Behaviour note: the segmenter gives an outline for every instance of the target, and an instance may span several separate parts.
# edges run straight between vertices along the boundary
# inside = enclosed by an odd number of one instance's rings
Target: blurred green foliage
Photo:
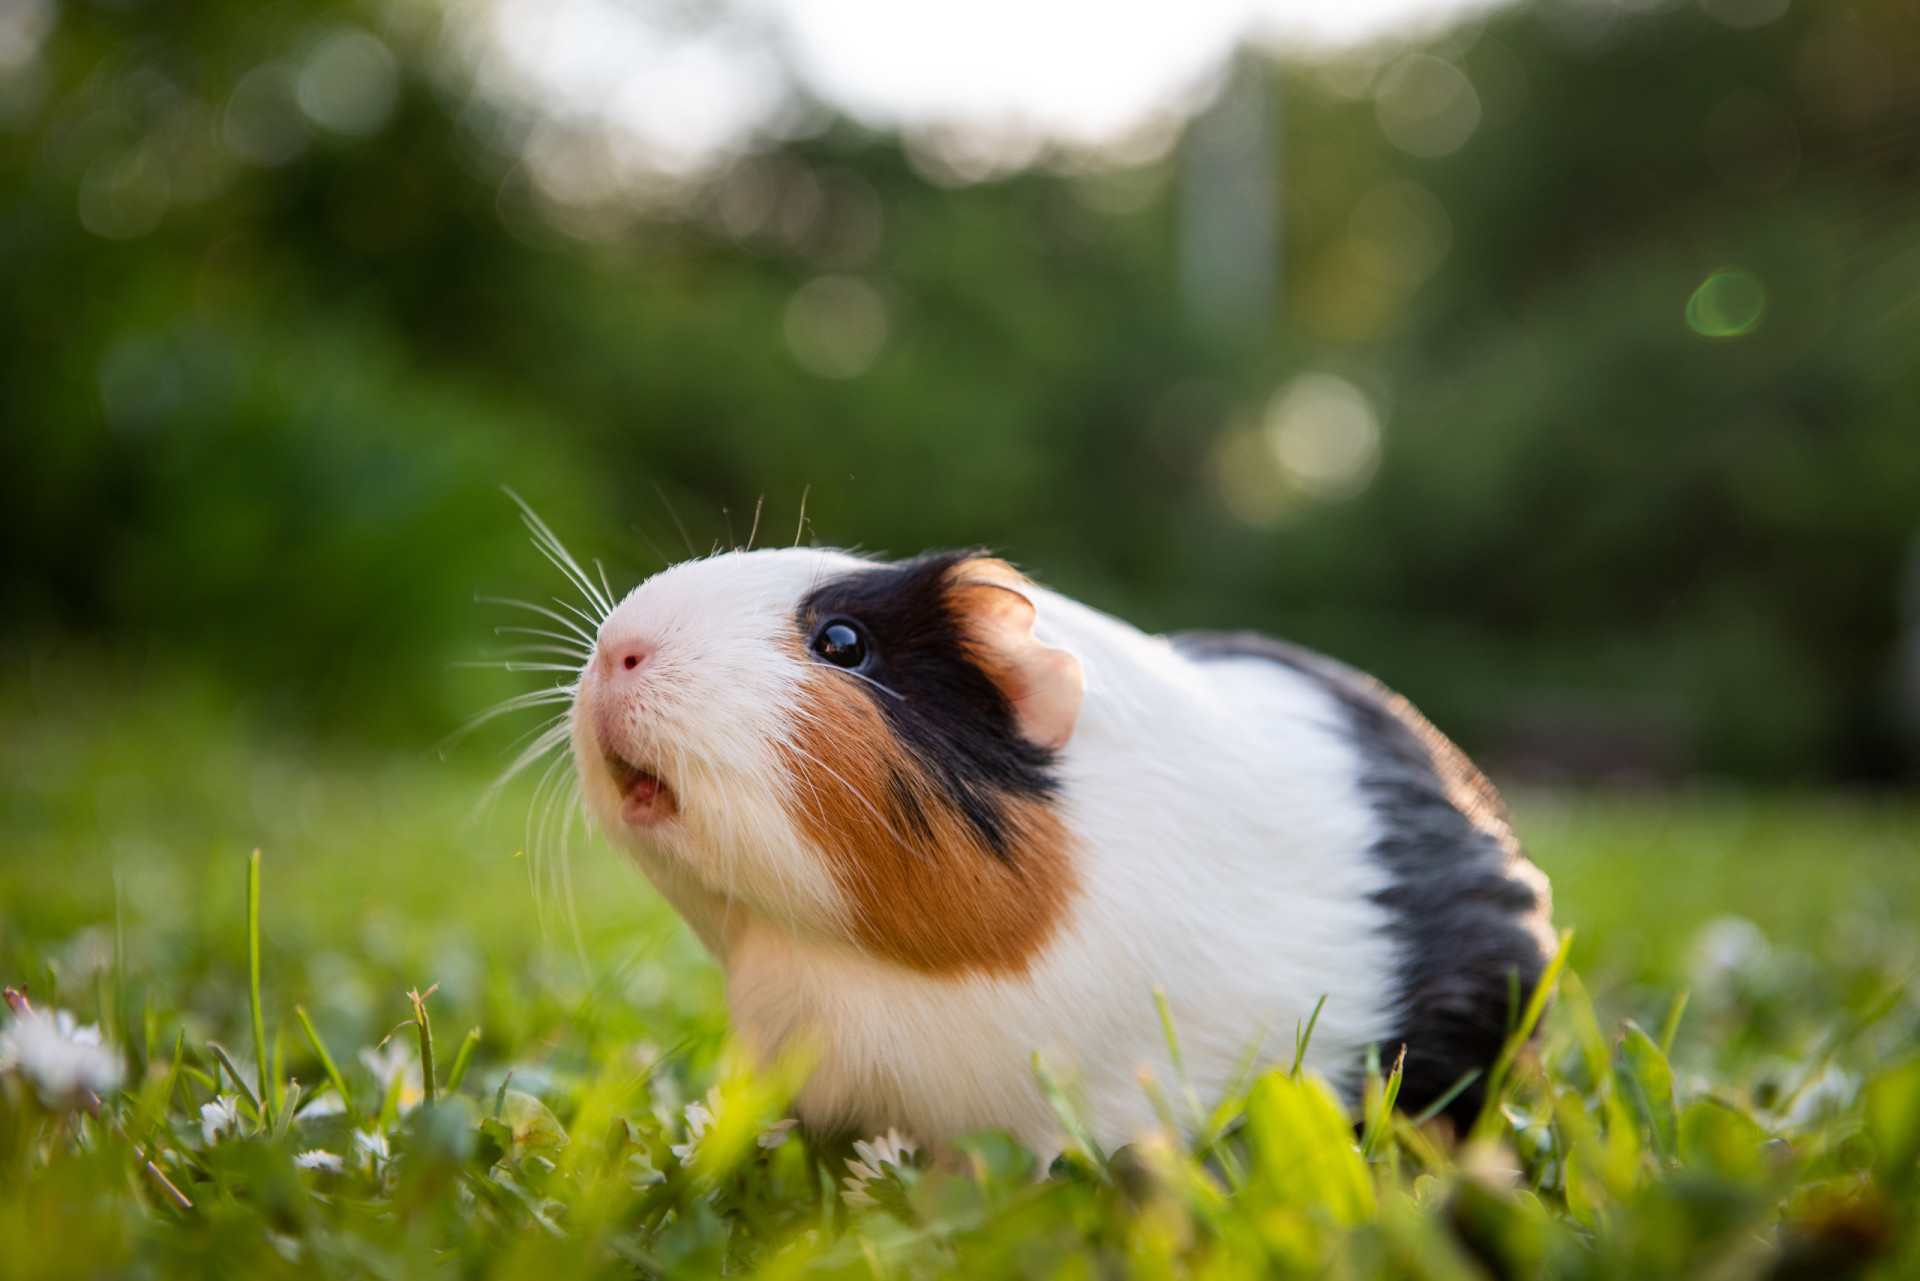
[[[543,594],[550,588],[496,486],[512,484],[625,587],[683,550],[744,539],[762,497],[761,539],[791,540],[807,493],[808,537],[906,555],[932,545],[993,544],[1063,589],[1151,628],[1255,625],[1373,669],[1510,772],[1885,779],[1907,768],[1897,682],[1901,580],[1920,519],[1920,214],[1912,142],[1920,133],[1920,20],[1903,0],[1801,6],[1751,30],[1713,21],[1699,7],[1550,3],[1477,21],[1425,47],[1472,83],[1481,117],[1464,147],[1427,159],[1393,145],[1386,71],[1366,60],[1272,65],[1283,174],[1281,293],[1266,322],[1223,336],[1192,322],[1180,301],[1180,154],[1117,172],[1046,170],[951,190],[918,177],[900,143],[842,121],[746,162],[663,214],[569,210],[542,197],[514,145],[526,123],[449,72],[431,6],[175,2],[27,4],[53,24],[0,90],[0,614],[18,652],[62,646],[215,672],[270,718],[418,745],[498,692],[447,664],[477,656],[494,618],[475,593]],[[1221,502],[1221,449],[1292,376],[1330,369],[1366,391],[1385,420],[1379,470],[1356,496],[1288,499],[1253,529]],[[399,60],[398,109],[371,137],[342,135],[271,95],[347,23],[378,33]],[[857,378],[810,373],[786,338],[797,291],[823,272],[866,281],[885,305],[885,346]],[[1759,282],[1754,300],[1694,296],[1726,270]],[[797,190],[828,211],[794,232],[779,201]],[[773,213],[743,222],[727,201],[771,191]],[[1393,208],[1425,210],[1411,250]]]

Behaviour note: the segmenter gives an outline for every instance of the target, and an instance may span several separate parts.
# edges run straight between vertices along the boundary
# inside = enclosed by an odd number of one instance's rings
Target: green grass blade
[[[1520,1019],[1488,1074],[1486,1095],[1480,1114],[1470,1131],[1476,1136],[1483,1136],[1491,1130],[1500,1114],[1498,1106],[1511,1066],[1530,1037],[1556,986],[1570,954],[1574,931],[1570,927],[1562,932],[1559,947],[1540,977]]]
[[[350,1119],[357,1119],[357,1111],[343,1076],[332,1058],[303,1006],[296,1003],[294,1008],[296,1019],[327,1076],[340,1096]]]
[[[1328,998],[1327,994],[1322,994],[1316,1003],[1312,1012],[1303,1029],[1297,1025],[1296,1030],[1296,1050],[1293,1062],[1288,1074],[1295,1081],[1299,1081],[1303,1068],[1305,1055],[1309,1046],[1318,1019]]]
[[[1412,1119],[1412,1123],[1416,1128],[1424,1125],[1442,1113],[1445,1109],[1477,1080],[1481,1077],[1483,1070],[1478,1067],[1468,1071],[1447,1090]]]
[[[426,1001],[438,988],[437,982],[424,993],[412,988],[406,993],[415,1013],[415,1026],[418,1031],[423,1082],[423,1100],[425,1105],[431,1107],[436,1103],[435,1071],[430,1023],[425,1006]]]
[[[249,986],[250,1013],[261,1097],[270,1112],[274,1093],[270,1074],[261,995],[260,890],[260,850],[255,849],[248,859],[247,884]],[[263,1121],[271,1119],[263,1113]]]
[[[1173,1018],[1163,988],[1154,987],[1153,995],[1176,1080],[1191,1115],[1193,1128],[1197,1132],[1205,1126],[1205,1113],[1186,1069]]]
[[[256,1121],[262,1124],[266,1124],[266,1117],[252,1090],[247,1086],[243,1078],[234,1066],[230,1057],[225,1049],[217,1043],[210,1041],[206,1043],[227,1077],[231,1080],[237,1093],[245,1103]],[[216,1089],[219,1078],[215,1078]]]
[[[467,1035],[457,1053],[445,1088],[448,1095],[456,1092],[463,1081],[482,1036],[481,1028],[475,1026]]]
[[[1691,991],[1683,987],[1676,994],[1663,1021],[1658,1044],[1662,1057],[1670,1057],[1672,1045],[1676,1037]]]

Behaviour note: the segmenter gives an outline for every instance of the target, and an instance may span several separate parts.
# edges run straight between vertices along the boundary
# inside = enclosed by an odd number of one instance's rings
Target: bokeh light
[[[1350,498],[1364,490],[1378,468],[1381,442],[1381,417],[1372,400],[1353,383],[1329,372],[1310,372],[1299,375],[1274,393],[1257,425],[1240,418],[1230,422],[1215,446],[1214,463],[1221,501],[1239,522],[1257,529],[1273,529],[1284,523],[1311,500],[1334,501]]]
[[[875,288],[857,277],[827,274],[806,283],[793,296],[785,316],[785,335],[793,354],[806,369],[824,378],[841,379],[855,377],[867,371],[878,358],[887,339],[889,327],[886,304]]]
[[[1748,333],[1760,323],[1766,307],[1766,293],[1760,281],[1751,274],[1740,271],[1720,271],[1707,278],[1690,296],[1686,309],[1687,324],[1699,335],[1716,338],[1733,337]]]
[[[325,37],[308,57],[299,74],[296,93],[300,109],[318,125],[339,135],[364,138],[378,131],[387,122],[397,103],[399,86],[397,62],[384,43],[359,28],[346,28]]]
[[[1482,113],[1480,101],[1471,81],[1459,68],[1439,58],[1425,54],[1411,54],[1392,65],[1381,78],[1376,93],[1376,111],[1382,131],[1395,146],[1413,156],[1431,158],[1447,155],[1463,146],[1479,125]]]
[[[1378,462],[1381,432],[1378,414],[1368,397],[1349,381],[1328,373],[1307,373],[1296,378],[1273,397],[1262,425],[1269,448],[1287,476],[1304,493],[1317,498],[1343,498],[1359,492],[1371,479]]]
[[[1351,252],[1371,272],[1397,285],[1414,286],[1425,280],[1444,261],[1452,245],[1453,229],[1445,208],[1427,187],[1409,180],[1391,180],[1373,187],[1357,202],[1348,222]]]

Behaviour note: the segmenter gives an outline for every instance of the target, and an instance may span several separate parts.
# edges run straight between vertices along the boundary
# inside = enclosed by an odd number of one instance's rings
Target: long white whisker
[[[906,701],[904,696],[894,691],[875,680],[859,672],[842,668],[833,669],[846,676],[852,677],[868,684],[895,699],[902,702]]]
[[[563,723],[551,725],[539,732],[532,742],[517,755],[504,772],[483,794],[482,805],[490,804],[517,777],[544,757],[567,743],[572,735],[570,719]],[[564,754],[558,759],[566,760]]]
[[[816,756],[789,741],[785,747],[808,760],[841,784],[853,798],[872,814],[875,819],[902,849],[911,848],[883,814],[846,779]]]
[[[533,691],[511,697],[470,718],[437,745],[435,751],[441,754],[482,726],[503,715],[533,707],[563,702],[571,702],[574,696],[574,686],[568,685]]]
[[[687,529],[661,487],[657,482],[650,482],[655,490],[683,538],[690,557],[697,557],[697,552]]]
[[[545,662],[532,662],[521,660],[473,660],[451,662],[448,667],[462,669],[493,669],[511,672],[557,672],[578,675],[581,664],[564,664]]]
[[[493,652],[501,657],[520,655],[537,654],[552,655],[575,659],[582,665],[592,657],[575,646],[569,646],[552,643],[522,643],[499,648]]]
[[[631,531],[643,542],[664,567],[671,567],[673,563],[643,531],[636,525],[630,526]]]
[[[574,636],[591,647],[596,643],[596,637],[588,632],[583,630],[570,619],[545,607],[516,599],[485,596],[475,596],[476,602],[498,604],[521,608],[543,615],[567,628]]]
[[[578,646],[579,640],[575,634],[555,632],[538,628],[511,626],[501,626],[493,629],[495,635],[524,635],[538,637],[557,642],[570,646]]]
[[[592,969],[578,917],[577,902],[571,872],[571,853],[572,835],[578,811],[577,798],[578,774],[569,772],[556,794],[560,813],[559,860],[565,913],[585,979],[591,985]]]
[[[527,843],[530,858],[540,865],[538,870],[546,872],[546,879],[551,880],[552,853],[551,836],[551,821],[557,774],[570,763],[563,754],[550,762],[538,780],[529,812]],[[546,933],[545,895],[540,888],[541,876],[534,876],[536,910],[544,937]]]
[[[611,611],[611,603],[615,599],[615,594],[609,583],[604,565],[597,557],[594,562],[599,575],[599,579],[604,591],[605,598],[609,603],[609,614]]]
[[[603,599],[597,591],[592,581],[546,524],[512,488],[503,486],[503,491],[520,509],[523,521],[533,534],[536,547],[568,577],[600,612],[602,618],[612,611],[613,604],[610,590]]]
[[[572,605],[556,597],[554,599],[556,604],[573,613],[586,622],[588,626],[597,630],[601,621]]]
[[[538,722],[531,728],[518,735],[505,749],[505,753],[524,753],[533,741],[562,729],[570,736],[572,725],[572,709],[568,708]]]

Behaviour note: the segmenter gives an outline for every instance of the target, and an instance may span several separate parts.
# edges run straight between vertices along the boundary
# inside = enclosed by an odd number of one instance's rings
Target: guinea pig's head
[[[1084,685],[1079,660],[1034,638],[1033,585],[1001,561],[965,552],[888,565],[813,548],[737,552],[681,563],[642,583],[602,622],[573,707],[574,750],[587,804],[610,837],[655,872],[804,936],[838,940],[896,964],[929,973],[1020,971],[1070,910],[1076,880],[1054,761],[1073,733]]]

